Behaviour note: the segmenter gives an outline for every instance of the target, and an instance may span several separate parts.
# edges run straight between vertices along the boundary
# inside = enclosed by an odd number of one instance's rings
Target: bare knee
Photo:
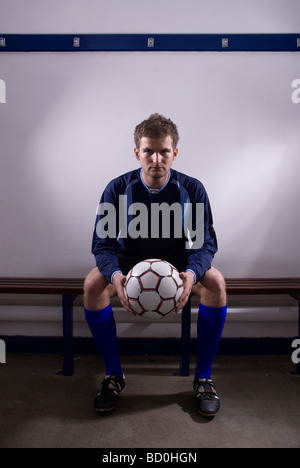
[[[208,270],[200,282],[201,286],[200,290],[201,302],[217,307],[221,307],[225,305],[227,301],[226,292],[226,283],[224,278],[222,274],[216,269],[212,267],[210,270]]]
[[[113,294],[112,287],[104,276],[99,272],[98,268],[94,268],[87,276],[85,279],[83,287],[84,295],[84,304],[87,309],[92,310],[97,310],[107,306],[110,298]]]
[[[220,296],[226,293],[226,285],[225,280],[223,276],[219,271],[215,269],[210,279],[209,289],[215,294],[219,296]]]
[[[105,288],[106,286],[107,288],[108,283],[104,276],[97,269],[93,269],[87,276],[85,279],[83,287],[85,297],[86,296],[93,296],[101,294]]]

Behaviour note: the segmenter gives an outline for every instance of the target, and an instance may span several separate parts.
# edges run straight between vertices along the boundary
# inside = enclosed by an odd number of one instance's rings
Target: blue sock
[[[211,377],[211,370],[212,364],[221,336],[226,318],[227,310],[227,306],[216,308],[206,306],[200,303],[199,310],[197,328],[197,364],[195,374],[195,378],[204,379]]]
[[[120,362],[117,339],[116,329],[116,325],[111,305],[97,311],[90,311],[84,308],[86,320],[88,324],[93,337],[105,362],[106,370],[106,375],[113,374],[118,377],[123,377],[123,374]]]

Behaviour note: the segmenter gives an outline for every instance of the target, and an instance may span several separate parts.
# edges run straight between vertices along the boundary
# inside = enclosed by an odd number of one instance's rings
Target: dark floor
[[[74,376],[66,377],[55,374],[61,368],[61,355],[8,354],[5,364],[0,364],[0,447],[83,447],[106,448],[158,448],[285,447],[300,447],[300,376],[290,375],[294,367],[289,356],[217,356],[214,363],[213,376],[221,401],[221,410],[215,418],[208,420],[195,412],[195,398],[192,389],[193,376],[183,377],[172,375],[178,368],[178,358],[161,356],[137,356],[123,357],[123,366],[126,377],[126,388],[120,397],[117,409],[111,414],[103,416],[95,413],[93,407],[94,396],[103,376],[103,365],[100,357],[93,355],[76,356]]]

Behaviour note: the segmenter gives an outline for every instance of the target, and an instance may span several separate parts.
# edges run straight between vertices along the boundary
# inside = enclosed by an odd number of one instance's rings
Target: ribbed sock
[[[209,307],[200,303],[197,326],[197,362],[195,374],[195,378],[204,379],[211,377],[211,369],[213,361],[221,336],[225,322],[227,313],[227,306],[219,308]]]
[[[84,308],[86,320],[88,324],[93,337],[104,360],[106,368],[106,375],[113,374],[118,377],[123,377],[123,374],[120,362],[115,321],[111,305],[106,306],[108,307],[95,311],[90,311]]]

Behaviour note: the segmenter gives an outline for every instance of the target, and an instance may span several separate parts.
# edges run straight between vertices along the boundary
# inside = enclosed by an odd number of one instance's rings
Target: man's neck
[[[159,178],[150,178],[146,177],[142,169],[141,172],[141,176],[145,185],[147,186],[152,193],[155,193],[159,191],[167,182],[170,176],[170,171],[165,177]]]

